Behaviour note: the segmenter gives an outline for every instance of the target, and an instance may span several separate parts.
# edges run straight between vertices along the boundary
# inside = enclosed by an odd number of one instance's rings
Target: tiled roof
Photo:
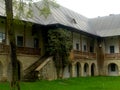
[[[33,12],[33,16],[32,18],[28,18],[24,17],[24,15],[21,16],[21,19],[27,21],[35,23],[44,25],[55,24],[61,24],[69,27],[76,28],[78,30],[86,32],[92,34],[97,35],[102,37],[113,36],[120,35],[120,15],[113,15],[102,17],[95,18],[91,19],[89,19],[77,13],[66,8],[61,6],[58,8],[50,7],[51,13],[46,19],[44,16],[40,15],[40,10],[37,9],[38,6],[40,8],[43,6],[42,2],[38,2],[34,4],[31,7],[31,8]],[[3,3],[2,0],[0,2],[0,14],[1,16],[5,16],[5,8]],[[26,10],[29,10],[27,9],[29,8],[25,7]],[[14,11],[14,15],[15,13],[17,11]],[[36,4],[37,6],[36,8]]]
[[[93,19],[89,19],[89,24],[90,28],[94,30],[96,33],[96,35],[103,37],[112,36],[120,35],[120,15],[110,15],[108,16],[95,18]]]

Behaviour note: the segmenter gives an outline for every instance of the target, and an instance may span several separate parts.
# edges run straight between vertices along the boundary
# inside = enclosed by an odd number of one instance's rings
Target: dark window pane
[[[111,64],[111,71],[115,71],[115,64]]]
[[[18,47],[22,47],[23,45],[23,36],[17,36],[17,45]]]
[[[84,45],[84,51],[86,51],[86,45]]]
[[[39,48],[39,39],[38,38],[34,38],[34,48]]]
[[[114,46],[110,46],[110,53],[114,53]]]
[[[90,48],[90,52],[94,52],[94,49],[91,45]]]
[[[80,44],[76,43],[76,50],[79,50],[79,45]]]

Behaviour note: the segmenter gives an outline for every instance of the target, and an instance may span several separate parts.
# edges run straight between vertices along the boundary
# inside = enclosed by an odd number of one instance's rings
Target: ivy
[[[50,55],[54,56],[54,60],[57,72],[57,77],[60,78],[63,76],[63,72],[65,67],[68,65],[70,60],[69,59],[69,55],[72,48],[72,36],[70,31],[59,28],[60,29],[49,30],[48,33],[48,46],[47,51],[48,51]]]

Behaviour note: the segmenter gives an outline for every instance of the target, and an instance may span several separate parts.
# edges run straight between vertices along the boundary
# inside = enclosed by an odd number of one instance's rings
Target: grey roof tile
[[[45,25],[54,24],[58,24],[58,23],[66,26],[75,28],[81,31],[82,31],[92,34],[97,35],[102,37],[113,36],[120,35],[120,15],[113,15],[102,17],[95,18],[91,19],[89,19],[77,13],[66,8],[61,6],[58,8],[50,7],[51,13],[46,19],[43,15],[40,15],[40,13],[38,9],[37,8],[38,6],[39,8],[43,7],[43,3],[42,2],[38,2],[34,4],[29,8],[33,11],[33,17],[29,18],[26,18],[25,15],[23,15],[21,16],[21,20],[27,21],[39,24]],[[4,0],[0,0],[0,14],[1,16],[5,16],[5,9]],[[24,9],[27,10],[29,9],[27,5]],[[14,8],[14,15],[15,15],[17,11]],[[36,6],[37,4],[37,7]]]

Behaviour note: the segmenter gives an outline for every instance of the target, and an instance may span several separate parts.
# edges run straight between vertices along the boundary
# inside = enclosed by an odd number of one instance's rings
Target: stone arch
[[[92,63],[91,66],[91,76],[95,76],[96,67],[94,63]]]
[[[76,77],[78,77],[82,74],[80,73],[81,71],[81,65],[78,61],[77,63],[76,61],[75,68]]]
[[[118,76],[119,75],[119,71],[118,66],[116,63],[111,63],[109,64],[108,65],[108,75],[111,76]]]
[[[89,67],[88,63],[85,63],[84,66],[84,76],[88,76],[89,74]]]
[[[0,61],[0,80],[2,80],[3,74],[3,65]]]

